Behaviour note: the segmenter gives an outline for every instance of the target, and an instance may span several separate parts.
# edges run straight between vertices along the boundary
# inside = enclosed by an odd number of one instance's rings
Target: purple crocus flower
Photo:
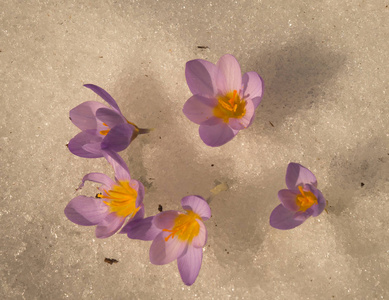
[[[272,212],[270,218],[270,225],[275,228],[285,230],[294,228],[300,225],[311,216],[315,217],[322,213],[326,206],[326,201],[320,190],[317,189],[317,181],[315,175],[308,169],[297,163],[290,163],[287,168],[286,177],[286,184],[288,188],[278,191],[278,197],[281,202]]]
[[[203,222],[211,217],[211,211],[209,206],[203,198],[198,196],[188,196],[181,199],[181,204],[186,213],[182,213],[177,211],[168,211],[162,212],[154,216],[132,222],[128,224],[122,229],[121,233],[126,233],[130,239],[153,240],[149,254],[151,263],[158,265],[162,265],[167,264],[177,259],[178,268],[183,282],[187,285],[192,285],[195,281],[199,273],[201,266],[203,253],[202,248],[205,246],[207,238],[207,231]]]
[[[71,200],[66,207],[64,212],[67,218],[78,225],[89,226],[97,225],[95,234],[97,238],[107,238],[117,232],[122,226],[127,218],[130,218],[129,224],[133,221],[144,217],[144,206],[142,202],[144,195],[144,188],[141,182],[131,179],[128,168],[125,163],[116,152],[103,153],[106,158],[113,167],[115,172],[115,181],[104,174],[100,173],[90,173],[84,176],[78,189],[82,188],[85,181],[91,181],[103,184],[99,187],[100,193],[96,197],[78,196]]]
[[[104,89],[92,84],[83,85],[92,90],[108,103],[110,107],[95,101],[88,101],[81,104],[71,110],[69,115],[71,120],[76,126],[83,131],[71,139],[68,145],[69,150],[74,154],[81,157],[92,158],[103,157],[103,150],[111,150],[117,152],[121,151],[128,147],[132,140],[136,138],[138,134],[147,133],[151,130],[145,129],[140,129],[134,124],[128,121],[122,114],[116,102]]]
[[[261,102],[263,91],[263,79],[255,72],[247,72],[242,76],[240,66],[235,57],[231,55],[227,54],[220,58],[216,65],[202,59],[198,59],[187,62],[185,72],[187,83],[193,95],[192,97],[187,100],[183,108],[183,111],[187,118],[193,122],[200,125],[199,132],[201,139],[209,146],[215,147],[223,145],[229,141],[241,130],[250,126],[254,118],[255,110]]]

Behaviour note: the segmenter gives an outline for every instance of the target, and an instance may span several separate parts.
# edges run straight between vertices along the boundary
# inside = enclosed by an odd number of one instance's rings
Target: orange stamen
[[[296,204],[298,205],[299,209],[299,210],[304,212],[313,205],[319,204],[318,203],[316,196],[311,192],[309,191],[304,192],[303,188],[302,186],[298,186],[298,188],[301,194],[296,196]]]
[[[100,134],[105,135],[107,135],[110,130],[111,129],[106,129],[108,130],[104,130],[100,131]],[[105,126],[107,127],[109,126],[105,123],[101,123]]]
[[[233,92],[233,95],[231,99],[229,99],[229,104],[230,102],[231,107],[235,107],[234,106],[235,99],[237,92],[235,89]]]
[[[141,207],[136,207],[136,200],[138,195],[136,190],[131,186],[128,181],[118,181],[112,188],[111,190],[104,190],[104,194],[101,194],[96,197],[102,199],[103,203],[107,205],[110,209],[110,212],[114,212],[117,216],[125,218],[125,217],[129,216],[131,217],[135,215],[140,208]]]
[[[169,232],[171,233],[168,236],[164,238],[166,243],[170,238],[174,239],[176,235],[179,240],[189,242],[189,243],[198,235],[200,230],[200,226],[196,219],[201,219],[201,217],[197,214],[192,211],[187,210],[187,214],[179,214],[174,221],[174,225],[172,229],[162,229],[162,231]]]

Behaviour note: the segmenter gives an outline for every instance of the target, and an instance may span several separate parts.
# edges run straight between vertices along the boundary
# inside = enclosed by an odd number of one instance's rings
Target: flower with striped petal
[[[84,176],[78,189],[81,189],[86,181],[92,181],[102,184],[99,188],[100,192],[96,197],[78,196],[71,200],[64,211],[67,218],[74,223],[85,226],[92,226],[96,225],[96,238],[107,238],[117,232],[123,225],[128,217],[129,221],[127,224],[144,217],[144,207],[143,203],[144,193],[144,188],[141,182],[131,179],[127,165],[117,153],[112,151],[102,153],[113,167],[115,172],[115,181],[103,173],[90,173]]]
[[[193,96],[186,101],[183,108],[183,112],[190,121],[200,125],[199,130],[200,137],[206,145],[214,147],[221,146],[229,141],[241,130],[250,126],[253,121],[256,109],[261,101],[263,93],[263,79],[255,72],[247,72],[242,76],[240,66],[238,62],[234,56],[227,54],[220,58],[216,65],[210,62],[201,59],[197,59],[187,62],[185,73],[188,86]]]
[[[288,189],[283,189],[278,192],[278,197],[281,202],[272,212],[270,218],[270,225],[275,228],[285,230],[294,228],[300,225],[311,216],[315,217],[321,214],[325,208],[327,203],[320,190],[317,189],[317,181],[315,175],[308,169],[297,163],[290,163],[287,168],[286,177],[286,184]]]
[[[75,155],[82,157],[91,158],[103,157],[103,150],[109,150],[119,152],[127,148],[131,142],[140,134],[148,133],[151,129],[143,129],[139,128],[134,124],[126,119],[121,112],[119,107],[116,102],[104,89],[92,84],[83,85],[90,89],[106,101],[111,106],[109,107],[99,102],[93,101],[85,102],[72,109],[69,114],[72,122],[82,131],[69,141],[68,146],[69,150]]]
[[[211,217],[210,207],[202,197],[196,196],[188,196],[181,199],[181,204],[185,212],[169,211],[162,212],[154,216],[132,222],[128,224],[122,229],[121,233],[127,233],[128,238],[152,241],[149,255],[151,263],[158,265],[162,265],[167,264],[177,259],[178,268],[183,282],[187,285],[192,285],[195,281],[199,273],[201,267],[203,252],[202,248],[205,246],[207,239],[207,231],[203,222]]]

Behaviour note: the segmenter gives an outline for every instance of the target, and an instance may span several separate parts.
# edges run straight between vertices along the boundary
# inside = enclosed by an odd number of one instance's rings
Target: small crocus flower
[[[147,133],[151,130],[145,129],[141,129],[126,119],[121,112],[116,102],[104,89],[92,84],[83,85],[92,90],[108,103],[110,107],[95,101],[88,101],[81,104],[71,110],[69,115],[72,122],[82,131],[69,141],[68,147],[71,152],[76,155],[81,157],[92,158],[103,157],[103,150],[110,150],[119,152],[128,147],[132,140],[136,138],[138,134]]]
[[[315,217],[322,213],[326,206],[326,201],[320,190],[317,189],[317,181],[315,175],[308,169],[297,163],[290,163],[287,168],[286,177],[286,184],[288,189],[283,189],[278,192],[278,197],[281,202],[272,212],[270,218],[270,225],[275,228],[285,230],[294,228],[300,225],[311,216]]]
[[[196,196],[186,196],[180,202],[186,213],[182,213],[177,211],[168,211],[162,212],[154,216],[132,222],[126,225],[120,233],[126,233],[130,239],[153,240],[149,254],[151,263],[158,265],[162,265],[167,264],[177,259],[178,268],[183,282],[187,285],[192,285],[195,281],[199,273],[201,266],[203,253],[202,248],[205,246],[207,238],[207,231],[203,222],[211,217],[210,207],[202,197]]]
[[[97,225],[95,234],[97,238],[106,238],[113,235],[121,228],[127,218],[129,218],[129,223],[135,220],[144,218],[144,206],[142,202],[144,195],[144,187],[139,181],[132,179],[125,163],[117,153],[113,152],[103,154],[113,167],[115,172],[115,181],[106,175],[101,173],[90,173],[84,176],[78,189],[81,189],[86,181],[92,181],[102,184],[99,188],[100,192],[96,197],[78,196],[71,200],[64,211],[67,218],[78,225],[91,226]]]
[[[254,118],[255,110],[261,102],[263,91],[263,79],[255,72],[247,72],[242,76],[240,66],[234,56],[227,54],[220,58],[216,65],[202,59],[198,59],[187,62],[185,72],[187,83],[193,95],[192,97],[187,100],[184,106],[183,111],[187,118],[193,122],[200,125],[199,130],[200,138],[209,146],[215,147],[223,145],[229,141],[241,130],[250,126]]]

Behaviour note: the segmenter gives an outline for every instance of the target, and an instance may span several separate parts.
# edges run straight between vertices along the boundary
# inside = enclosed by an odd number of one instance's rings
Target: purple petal
[[[144,205],[143,203],[142,203],[139,208],[135,215],[131,215],[131,216],[128,221],[124,226],[120,232],[119,232],[120,234],[125,233],[124,228],[130,224],[128,223],[134,222],[138,220],[142,220],[144,217],[145,212]]]
[[[142,203],[140,204],[140,208],[137,212],[131,219],[131,221],[134,221],[139,220],[144,218],[145,213],[144,204]]]
[[[316,196],[318,203],[317,205],[314,205],[311,207],[312,211],[312,216],[315,217],[321,214],[325,208],[327,204],[325,199],[320,190],[317,189],[311,185],[306,185],[305,184],[304,189],[308,189],[310,191]]]
[[[273,210],[270,216],[270,225],[275,228],[278,229],[285,230],[294,228],[302,224],[310,215],[308,214],[299,214],[295,212],[291,211],[287,209],[281,204],[280,204]]]
[[[102,189],[111,189],[114,184],[115,186],[115,183],[111,178],[104,174],[100,173],[90,173],[86,175],[83,178],[81,183],[77,189],[78,190],[82,188],[83,188],[85,181],[91,181],[99,183],[100,183],[105,187]]]
[[[107,125],[110,129],[120,124],[127,123],[126,120],[121,114],[114,110],[110,108],[99,108],[96,112],[96,118]],[[109,128],[104,128],[107,129]]]
[[[185,242],[180,241],[177,237],[173,238],[169,238],[166,242],[165,239],[171,233],[162,231],[162,232],[158,234],[151,245],[149,254],[150,258],[150,262],[156,265],[163,265],[171,262],[175,260],[179,257],[184,254],[187,248],[188,244]]]
[[[111,150],[108,149],[103,151],[103,154],[107,161],[110,163],[114,170],[116,180],[121,181],[130,181],[131,179],[128,167],[124,161],[119,154]]]
[[[119,217],[114,213],[110,213],[97,225],[95,233],[97,238],[106,238],[111,236],[117,232],[122,226],[125,220],[125,218]]]
[[[200,59],[189,61],[186,64],[185,74],[188,86],[192,93],[211,97],[215,96],[218,92],[216,84],[216,80],[218,69],[215,65],[207,61]]]
[[[171,210],[169,211],[161,212],[155,216],[153,221],[155,226],[160,229],[170,229],[174,227],[176,217],[180,214],[178,211]]]
[[[88,151],[84,149],[84,146],[90,144],[96,143],[96,144],[100,145],[102,138],[101,136],[92,135],[85,132],[81,132],[78,134],[73,138],[69,141],[68,146],[69,151],[75,155],[82,157],[89,158],[96,158],[101,157],[103,156],[102,152],[101,154]]]
[[[135,220],[125,225],[120,233],[126,233],[129,238],[133,239],[137,239],[147,241],[154,240],[158,234],[162,232],[161,229],[160,229],[155,226],[154,227],[153,220],[154,216],[152,216],[147,218]]]
[[[208,204],[202,197],[193,195],[191,196],[187,196],[181,199],[181,206],[186,210],[190,210],[197,214],[204,220],[208,220],[211,216],[211,212],[210,208]]]
[[[81,196],[77,196],[69,202],[64,211],[67,218],[74,223],[85,226],[89,226],[96,225],[102,221],[107,215],[109,210],[107,206],[99,199],[89,197]]]
[[[226,54],[220,58],[216,65],[220,71],[217,82],[218,88],[221,89],[222,94],[226,94],[235,90],[240,91],[242,84],[242,75],[240,66],[238,62],[235,57],[229,54]]]
[[[289,210],[295,212],[299,210],[299,207],[296,202],[296,198],[297,194],[300,194],[298,192],[289,190],[287,189],[283,189],[278,192],[278,197],[284,207]]]
[[[197,220],[200,226],[199,234],[195,237],[193,239],[191,245],[192,243],[193,247],[200,248],[204,247],[206,243],[207,239],[207,232],[206,228],[204,224],[201,220]]]
[[[228,124],[232,129],[237,130],[241,130],[246,128],[250,126],[252,122],[252,120],[254,116],[255,108],[252,101],[248,99],[246,102],[246,112],[244,116],[240,118],[230,118]]]
[[[129,183],[131,187],[137,191],[136,207],[140,206],[142,203],[144,198],[145,190],[144,192],[144,187],[142,183],[136,180],[131,179]]]
[[[238,130],[234,130],[225,123],[224,122],[213,126],[201,125],[200,125],[199,129],[199,133],[201,138],[205,144],[212,147],[216,147],[224,145],[226,143],[232,139],[238,132]]]
[[[101,147],[101,143],[87,143],[82,146],[82,149],[89,153],[93,154],[94,155],[101,155],[102,152]]]
[[[109,149],[115,151],[115,152],[119,152],[127,148],[131,142],[135,127],[133,125],[127,124],[119,124],[111,129],[108,133],[103,140],[101,144],[101,149],[106,150],[104,149]]]
[[[81,104],[69,111],[69,116],[74,125],[76,125],[79,129],[83,130],[100,129],[102,126],[101,122],[96,120],[96,111],[101,108],[107,108],[106,106],[98,102],[93,101],[89,101]]]
[[[218,102],[215,98],[208,98],[198,95],[194,95],[186,101],[183,108],[183,112],[188,119],[193,122],[200,125],[202,124],[207,125],[214,125],[223,121],[219,118],[215,117],[213,113],[213,109],[217,106]]]
[[[257,108],[260,103],[262,99],[264,87],[262,78],[255,72],[248,72],[243,75],[242,81],[243,85],[243,94],[244,99],[251,99],[253,103],[255,108]]]
[[[311,184],[315,187],[317,187],[317,181],[315,175],[310,171],[308,169],[297,163],[289,163],[286,174],[286,184],[288,188],[288,189],[292,190],[296,189],[296,187],[300,185]]]
[[[116,102],[110,95],[110,94],[100,87],[97,86],[92,84],[87,84],[83,86],[86,87],[92,90],[108,103],[110,104],[112,108],[116,109],[117,111],[121,113],[119,108]]]
[[[202,262],[203,252],[202,248],[197,248],[189,246],[185,254],[178,258],[177,263],[181,278],[184,283],[189,286],[194,283],[199,273],[201,266]]]

